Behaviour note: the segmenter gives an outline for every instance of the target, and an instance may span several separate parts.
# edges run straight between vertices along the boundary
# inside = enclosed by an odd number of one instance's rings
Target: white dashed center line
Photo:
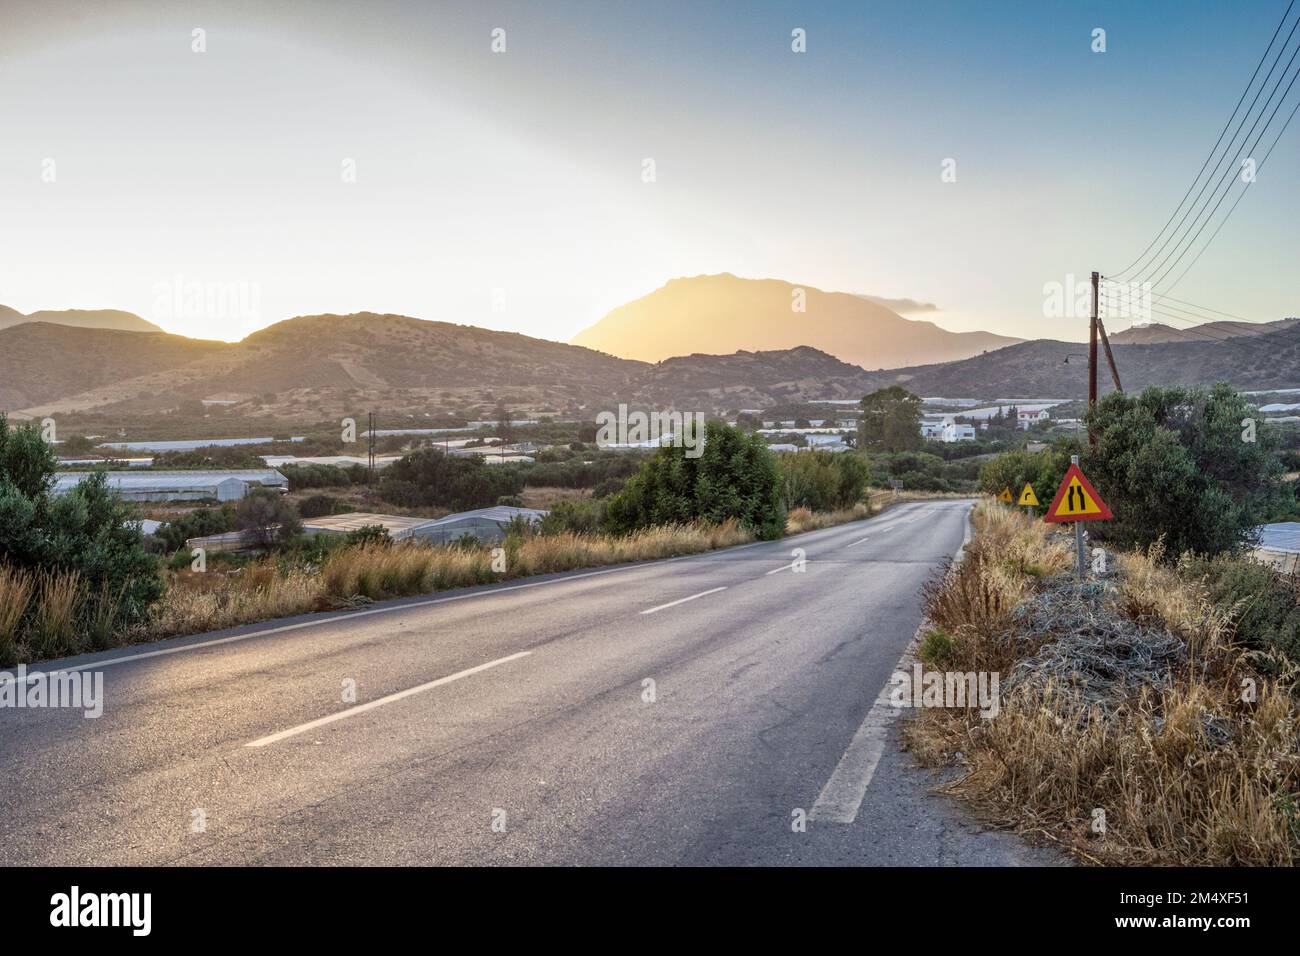
[[[641,611],[641,615],[650,614],[702,597],[728,589],[724,586],[712,589]]]

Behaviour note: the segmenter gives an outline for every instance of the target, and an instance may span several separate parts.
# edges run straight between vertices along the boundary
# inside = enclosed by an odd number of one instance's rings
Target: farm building
[[[281,473],[273,469],[250,470],[138,471],[105,471],[109,487],[119,493],[124,500],[142,502],[195,501],[213,499],[223,502],[240,500],[254,487],[269,487],[287,490],[288,482]],[[76,471],[55,473],[54,495],[66,494],[93,472]]]

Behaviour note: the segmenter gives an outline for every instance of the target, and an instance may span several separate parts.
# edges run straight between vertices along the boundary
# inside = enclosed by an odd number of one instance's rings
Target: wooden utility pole
[[[1091,275],[1092,299],[1089,344],[1089,387],[1088,408],[1090,413],[1097,402],[1098,323],[1099,272],[1093,271]],[[1095,444],[1095,437],[1090,423],[1088,431],[1090,444]]]
[[[1097,322],[1098,330],[1111,373],[1112,378],[1116,391],[1122,392],[1123,390],[1103,320],[1099,317]]]
[[[373,485],[375,477],[375,417],[373,411],[368,414],[368,476],[367,481],[368,485]]]

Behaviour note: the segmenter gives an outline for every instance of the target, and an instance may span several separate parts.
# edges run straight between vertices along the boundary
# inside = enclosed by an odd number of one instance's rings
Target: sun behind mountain
[[[572,339],[573,343],[627,358],[656,362],[669,357],[694,353],[729,354],[739,350],[762,351],[811,346],[868,369],[891,368],[962,359],[1021,340],[984,332],[950,332],[930,322],[907,319],[877,302],[858,295],[831,292],[774,279],[744,279],[727,273],[671,280],[655,292],[617,308]]]

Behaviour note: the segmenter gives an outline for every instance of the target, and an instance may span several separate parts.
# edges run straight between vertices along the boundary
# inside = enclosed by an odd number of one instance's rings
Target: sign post
[[[1109,520],[1114,516],[1095,489],[1079,469],[1078,456],[1074,455],[1053,501],[1043,520],[1050,523],[1073,523],[1075,532],[1078,574],[1082,579],[1086,570],[1082,525],[1084,521]]]
[[[1031,515],[1031,508],[1039,505],[1040,503],[1031,484],[1027,482],[1019,496],[1018,504],[1025,507],[1027,516]]]

